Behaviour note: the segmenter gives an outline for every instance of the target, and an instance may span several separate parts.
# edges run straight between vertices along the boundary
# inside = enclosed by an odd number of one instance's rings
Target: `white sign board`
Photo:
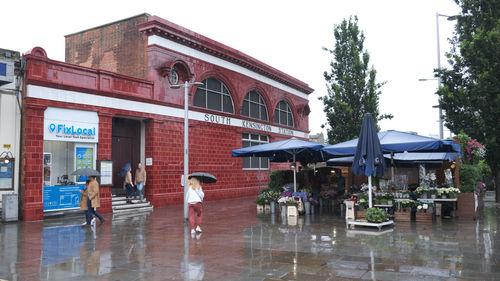
[[[152,166],[153,164],[153,159],[151,158],[146,158],[146,166]]]
[[[44,118],[44,140],[66,141],[73,142],[97,143],[98,139],[99,119],[96,112],[95,112],[48,107],[45,111]]]

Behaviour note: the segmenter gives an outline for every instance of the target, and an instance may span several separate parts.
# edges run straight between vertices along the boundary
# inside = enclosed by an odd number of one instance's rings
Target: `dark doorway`
[[[136,120],[121,118],[113,118],[112,129],[112,149],[113,171],[113,183],[112,194],[121,195],[125,193],[123,189],[123,178],[121,178],[119,174],[120,170],[126,163],[130,163],[132,166],[132,174],[135,170],[135,168],[140,161],[140,143],[141,125],[140,121]]]

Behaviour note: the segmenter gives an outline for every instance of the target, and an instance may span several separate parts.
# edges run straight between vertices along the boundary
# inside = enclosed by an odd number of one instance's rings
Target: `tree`
[[[392,115],[380,115],[378,108],[380,89],[386,82],[380,83],[376,82],[376,70],[372,67],[368,69],[370,55],[363,48],[365,37],[362,31],[359,30],[358,23],[358,19],[355,15],[354,20],[350,17],[348,22],[345,18],[341,24],[334,26],[334,36],[336,41],[334,49],[323,48],[335,57],[330,63],[331,69],[329,73],[324,72],[324,77],[327,83],[328,94],[319,98],[323,102],[329,128],[327,128],[328,140],[330,144],[346,141],[357,137],[360,131],[363,117],[365,113],[371,113],[374,118],[375,122],[385,118],[392,118]]]
[[[446,125],[453,133],[457,134],[462,131],[486,145],[486,159],[492,170],[495,179],[497,194],[497,203],[500,199],[500,120],[499,116],[500,102],[500,0],[485,1],[481,0],[454,0],[461,7],[461,11],[457,18],[454,35],[451,41],[452,47],[447,56],[451,69],[435,69],[436,77],[442,80],[442,87],[438,88],[439,104],[445,110],[444,119]]]

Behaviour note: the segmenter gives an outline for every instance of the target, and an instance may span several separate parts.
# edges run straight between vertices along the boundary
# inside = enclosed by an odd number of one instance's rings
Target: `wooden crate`
[[[270,205],[264,205],[264,213],[266,214],[270,214],[271,213],[271,209]]]
[[[417,212],[416,215],[416,222],[431,222],[432,224],[433,218],[433,213]]]
[[[466,193],[462,193],[458,194],[457,205],[458,217],[461,219],[476,219],[477,215],[476,211],[475,210],[475,204],[474,193],[470,192]]]
[[[364,219],[366,215],[366,211],[358,211],[360,210],[356,211],[356,219]]]
[[[411,220],[411,211],[407,210],[409,211],[398,211],[394,212],[394,220],[400,222],[410,222]]]

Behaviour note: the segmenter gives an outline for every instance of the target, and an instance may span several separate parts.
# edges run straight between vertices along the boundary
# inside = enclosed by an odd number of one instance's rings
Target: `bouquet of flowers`
[[[434,203],[430,202],[423,201],[419,201],[416,203],[417,211],[422,212],[426,212],[431,211],[434,206]]]
[[[416,193],[419,195],[425,194],[430,190],[426,187],[421,186],[416,189]]]
[[[409,199],[405,200],[404,200],[400,202],[401,208],[402,209],[406,209],[411,208],[415,206],[415,201],[411,200],[407,200]]]
[[[334,197],[335,193],[334,191],[321,191],[320,193],[320,197],[324,199],[332,199]]]

